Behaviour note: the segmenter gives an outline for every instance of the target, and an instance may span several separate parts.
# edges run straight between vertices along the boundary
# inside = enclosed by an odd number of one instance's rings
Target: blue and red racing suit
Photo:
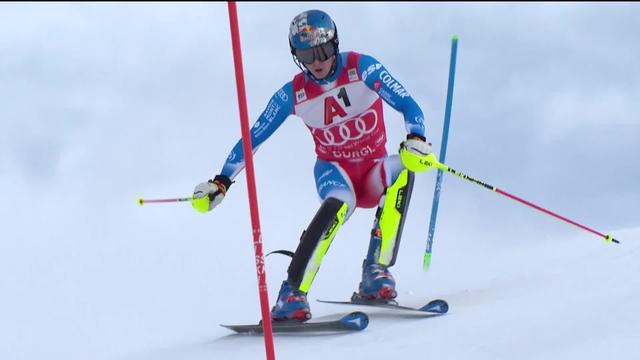
[[[314,171],[317,191],[322,201],[331,196],[348,204],[348,217],[356,207],[370,208],[379,205],[385,188],[393,184],[404,167],[397,155],[388,156],[386,149],[386,133],[384,121],[382,99],[395,109],[403,114],[406,131],[424,137],[423,112],[404,87],[373,57],[353,52],[347,52],[338,54],[336,71],[330,78],[318,81],[301,72],[274,94],[267,106],[251,129],[252,145],[253,152],[278,129],[281,124],[293,114],[302,119],[309,130],[315,143],[317,159]],[[223,167],[221,174],[233,179],[245,166],[241,139],[234,147]]]

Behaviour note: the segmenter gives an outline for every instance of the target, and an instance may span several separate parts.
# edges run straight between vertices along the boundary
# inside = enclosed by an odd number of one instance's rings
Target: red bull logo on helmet
[[[294,19],[292,29],[293,35],[298,37],[298,41],[301,43],[307,43],[311,47],[323,44],[330,41],[335,35],[335,30],[330,28],[312,26],[308,22],[307,13],[305,12]]]
[[[329,41],[333,38],[333,31],[322,28],[313,27],[306,25],[299,33],[299,38],[300,42],[308,42],[311,47],[323,44]]]

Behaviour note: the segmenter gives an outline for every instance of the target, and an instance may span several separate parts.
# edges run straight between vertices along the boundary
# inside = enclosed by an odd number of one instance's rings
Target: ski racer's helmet
[[[296,16],[291,22],[289,32],[289,42],[291,53],[297,65],[302,68],[300,63],[309,64],[316,60],[324,61],[334,55],[338,54],[338,37],[337,28],[334,22],[328,14],[319,10],[308,10]]]

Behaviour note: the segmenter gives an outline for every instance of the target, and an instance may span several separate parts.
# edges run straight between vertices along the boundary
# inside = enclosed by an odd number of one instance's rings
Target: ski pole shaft
[[[611,243],[611,242],[619,244],[620,242],[608,234],[604,234],[553,212],[507,192],[494,186],[488,184],[451,168],[446,165],[436,161],[434,156],[432,160],[432,165],[443,171],[448,172],[465,180],[469,181],[521,203],[560,220],[580,228],[598,236],[603,238],[606,242]]]
[[[456,63],[458,43],[458,36],[454,35],[452,39],[450,62],[449,75],[446,104],[445,109],[445,115],[439,161],[444,164],[446,155],[449,131],[453,96],[455,76]],[[434,192],[431,214],[428,231],[427,243],[423,260],[423,270],[428,271],[431,263],[432,249],[439,203],[443,174],[442,170],[438,170]]]
[[[190,202],[194,199],[192,197],[184,198],[180,198],[160,199],[145,199],[141,197],[139,198],[138,199],[138,204],[141,206],[148,203],[163,203],[184,202]]]

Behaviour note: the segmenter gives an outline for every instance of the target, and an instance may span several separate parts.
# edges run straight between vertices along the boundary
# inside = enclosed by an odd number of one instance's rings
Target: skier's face
[[[333,63],[335,59],[335,55],[334,55],[323,61],[315,59],[313,63],[309,64],[304,64],[305,67],[313,74],[316,79],[324,79],[330,73]]]

